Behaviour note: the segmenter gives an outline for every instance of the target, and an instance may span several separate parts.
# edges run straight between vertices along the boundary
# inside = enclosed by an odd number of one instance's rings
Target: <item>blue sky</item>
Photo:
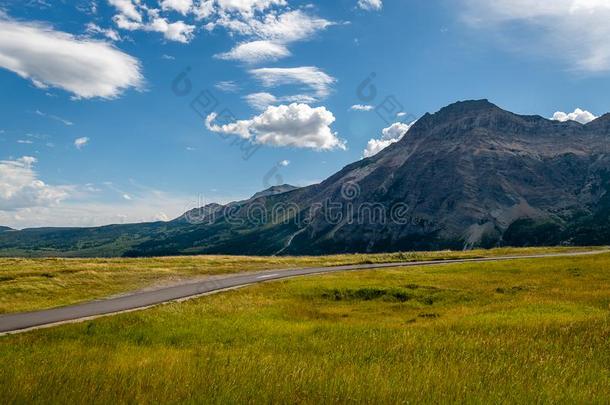
[[[198,204],[242,199],[279,182],[303,186],[321,181],[347,164],[374,153],[403,136],[414,119],[458,100],[485,98],[511,111],[585,122],[610,110],[610,41],[610,0],[500,0],[493,2],[481,0],[348,0],[322,1],[262,0],[105,0],[94,1],[0,0],[0,85],[3,100],[0,127],[0,224],[19,228],[37,226],[81,226],[169,219]]]

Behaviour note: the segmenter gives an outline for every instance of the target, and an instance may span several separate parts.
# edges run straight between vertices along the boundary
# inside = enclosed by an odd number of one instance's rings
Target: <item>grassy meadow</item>
[[[0,338],[0,397],[2,403],[444,403],[449,402],[490,403],[607,403],[610,396],[610,253],[591,256],[389,269],[320,275],[274,282],[141,311]],[[149,266],[163,268],[164,260],[200,260],[204,259],[160,259]],[[189,275],[202,274],[197,268]],[[288,262],[273,263],[284,267]]]
[[[0,314],[5,313],[29,311],[67,305],[94,299],[99,299],[144,288],[178,282],[199,277],[228,274],[259,270],[369,263],[375,263],[479,257],[509,255],[593,250],[593,248],[536,248],[520,249],[505,248],[489,250],[396,253],[368,255],[341,255],[318,257],[247,257],[225,256],[197,256],[127,259],[72,259],[52,258],[46,259],[0,258]]]

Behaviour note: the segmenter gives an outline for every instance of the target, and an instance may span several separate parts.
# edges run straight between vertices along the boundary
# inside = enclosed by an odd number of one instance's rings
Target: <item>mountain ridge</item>
[[[21,242],[11,244],[0,235],[0,252],[12,249],[20,252],[52,250],[64,255],[68,244],[73,255],[104,251],[104,246],[111,244],[114,254],[129,256],[214,253],[239,254],[311,254],[407,250],[454,249],[517,245],[610,243],[609,219],[610,205],[610,113],[586,125],[573,122],[558,122],[534,115],[518,115],[502,109],[486,100],[468,100],[452,104],[419,119],[402,139],[375,155],[348,165],[319,184],[300,188],[284,185],[269,188],[246,200],[223,205],[213,204],[191,210],[172,222],[78,230],[60,231],[32,231],[38,238],[13,233]],[[330,217],[333,204],[342,219],[334,222]],[[385,223],[369,215],[374,207],[376,216],[383,210]],[[401,218],[392,218],[395,207],[402,207]],[[39,243],[46,236],[55,241]],[[369,218],[361,218],[363,206]],[[251,218],[254,211],[262,218]]]

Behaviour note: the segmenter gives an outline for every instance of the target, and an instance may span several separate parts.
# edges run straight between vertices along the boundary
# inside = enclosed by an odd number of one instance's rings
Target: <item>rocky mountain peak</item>
[[[281,194],[298,189],[298,187],[287,184],[283,184],[281,185],[273,186],[266,189],[253,195],[250,199],[255,199],[263,197]]]

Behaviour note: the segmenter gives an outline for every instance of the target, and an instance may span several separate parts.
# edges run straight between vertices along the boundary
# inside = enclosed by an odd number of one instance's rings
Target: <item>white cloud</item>
[[[313,96],[318,99],[324,99],[330,94],[332,86],[337,80],[316,67],[306,66],[308,67],[286,68],[262,68],[250,70],[250,73],[266,87],[275,87],[283,85],[300,85],[305,86],[313,91]]]
[[[301,10],[290,10],[281,12],[271,12],[261,15],[249,11],[233,14],[222,11],[216,19],[205,26],[209,31],[221,26],[232,34],[248,38],[246,42],[238,45],[230,51],[222,55],[227,59],[233,59],[253,63],[271,60],[277,60],[291,55],[287,46],[291,43],[310,39],[317,32],[325,29],[333,23],[325,19],[313,16]],[[243,7],[237,7],[244,10],[251,10],[250,6],[255,2],[246,2],[234,1],[234,6],[238,3],[243,3]],[[273,4],[270,2],[260,2],[260,11]],[[276,2],[276,5],[286,5],[285,2]]]
[[[16,143],[21,144],[33,144],[33,141],[29,140],[20,139],[16,141],[18,142]]]
[[[277,15],[273,14],[266,15],[264,19],[251,24],[253,34],[261,38],[282,43],[289,43],[308,39],[317,32],[325,29],[334,23],[324,19],[312,16],[300,10],[294,10]]]
[[[352,105],[350,108],[350,110],[355,111],[366,111],[364,112],[372,111],[374,108],[374,106],[369,105],[355,104],[357,105]]]
[[[242,120],[223,125],[215,125],[216,114],[209,115],[206,120],[206,126],[210,131],[229,135],[236,135],[242,138],[250,140],[255,143],[280,147],[306,148],[320,150],[345,149],[345,142],[337,137],[330,127],[335,120],[334,115],[324,107],[313,108],[308,105],[294,103],[289,105],[270,106],[263,113],[248,120]]]
[[[118,32],[112,29],[105,29],[101,27],[94,23],[88,23],[86,27],[86,33],[91,35],[100,34],[113,41],[120,41],[121,38]]]
[[[166,222],[170,220],[170,217],[166,214],[164,212],[160,212],[153,217],[153,221],[156,222]]]
[[[165,192],[131,182],[131,187],[128,191],[119,189],[111,183],[100,185],[91,184],[77,185],[49,185],[42,181],[35,170],[36,158],[27,155],[17,159],[0,161],[0,224],[18,229],[29,227],[52,226],[98,226],[116,223],[132,223],[164,220],[177,217],[192,207],[193,196]],[[239,200],[244,196],[218,197],[219,202],[225,202]],[[105,196],[108,202],[99,203],[100,193],[109,193]]]
[[[118,13],[112,18],[119,29],[152,31],[164,33],[166,39],[188,43],[194,34],[195,26],[181,21],[172,22],[167,16],[173,12],[177,12],[188,18],[200,21],[205,20],[203,27],[210,31],[218,27],[224,28],[232,35],[237,35],[245,38],[245,43],[260,41],[272,42],[277,47],[273,50],[266,49],[275,57],[284,57],[290,55],[285,46],[289,43],[308,39],[318,31],[324,29],[333,23],[324,19],[313,16],[300,9],[292,10],[284,0],[159,0],[160,8],[149,7],[143,0],[108,0]],[[246,48],[236,48],[224,54],[229,59],[239,58],[239,52],[250,51]],[[92,27],[95,33],[102,31]]]
[[[285,167],[289,166],[291,162],[288,160],[283,160],[279,162],[279,165]]]
[[[234,93],[239,91],[239,86],[236,82],[232,81],[220,81],[214,85],[215,88],[222,91],[229,93]]]
[[[8,160],[0,161],[0,212],[32,207],[55,205],[68,197],[71,193],[73,188],[69,186],[49,186],[39,179],[37,174],[34,170],[34,164],[38,161],[33,157],[25,156],[14,160]]]
[[[389,127],[382,129],[382,137],[379,139],[372,139],[367,143],[367,147],[363,152],[363,157],[367,158],[375,155],[392,144],[397,142],[402,139],[412,126],[414,123],[408,124],[399,122],[393,124]]]
[[[162,33],[165,39],[183,43],[187,43],[191,41],[194,36],[195,26],[188,24],[183,21],[170,22],[167,18],[160,16],[160,10],[147,7],[138,0],[134,2],[127,0],[109,0],[112,5],[114,5],[119,13],[113,17],[114,22],[119,28],[132,31],[139,30]],[[172,0],[165,2],[162,6],[163,10],[171,9],[179,12],[185,7],[186,1],[182,0]],[[146,19],[145,19],[141,10],[146,11]]]
[[[144,25],[140,22],[134,21],[122,14],[118,14],[113,17],[113,20],[118,27],[118,28],[126,30],[131,30],[129,31],[143,29]]]
[[[610,23],[610,0],[556,0],[550,1],[528,0],[462,0],[466,5],[466,20],[471,26],[506,33],[503,43],[510,44],[514,49],[527,51],[538,54],[549,54],[553,57],[565,60],[573,69],[585,72],[610,72]],[[515,34],[515,27],[519,27],[519,32],[527,33],[527,39]]]
[[[193,0],[161,0],[161,6],[163,10],[171,10],[176,11],[184,15],[188,14],[191,10],[193,6]]]
[[[193,208],[191,196],[181,195],[154,190],[131,190],[129,195],[131,200],[124,199],[121,194],[107,202],[98,202],[101,193],[105,192],[104,188],[93,185],[77,187],[82,190],[72,193],[69,198],[60,201],[7,210],[2,210],[0,201],[0,223],[18,229],[29,227],[51,226],[68,227],[80,227],[99,226],[120,223],[135,223],[165,220],[177,217],[187,210]],[[237,200],[242,198],[234,198],[225,200]]]
[[[290,52],[284,45],[264,40],[240,43],[230,51],[216,55],[217,58],[227,60],[235,60],[251,64],[256,63],[274,61],[285,57],[290,56]]]
[[[383,5],[382,0],[358,0],[358,7],[364,10],[371,11],[378,11],[382,9]]]
[[[255,93],[247,95],[243,97],[246,102],[253,108],[259,110],[266,110],[268,106],[274,105],[278,103],[278,99],[272,94],[265,92],[258,92],[260,93]]]
[[[140,13],[137,9],[134,3],[130,0],[108,0],[109,3],[116,8],[119,13],[124,16],[131,20],[138,22],[142,22],[142,17]],[[140,2],[136,0],[137,4]]]
[[[173,41],[184,43],[188,43],[193,39],[196,26],[187,24],[182,21],[170,22],[164,18],[158,17],[153,19],[151,23],[143,27],[144,30],[162,33],[166,39]]]
[[[286,0],[217,0],[218,7],[223,11],[236,11],[240,12],[244,14],[252,14],[256,11],[263,11],[273,6],[283,6],[287,5]]]
[[[260,93],[255,93],[244,96],[243,99],[253,108],[262,111],[266,110],[268,106],[277,105],[283,103],[295,103],[308,104],[316,102],[317,98],[305,94],[301,94],[278,97],[268,92],[258,92]]]
[[[576,121],[582,124],[586,124],[594,120],[598,117],[588,111],[580,109],[581,108],[576,108],[574,112],[570,113],[561,112],[559,111],[554,113],[552,119],[558,121],[564,122],[569,121]]]
[[[66,126],[70,126],[74,125],[74,123],[70,121],[55,115],[45,113],[39,110],[36,110],[35,113],[40,116],[51,119],[52,120],[60,122]]]
[[[74,146],[79,150],[86,146],[89,143],[90,139],[91,138],[85,137],[81,137],[74,140]]]
[[[200,0],[198,4],[193,8],[193,12],[198,20],[206,19],[210,17],[211,15],[215,13],[215,0]]]
[[[116,98],[129,88],[142,88],[143,80],[139,60],[119,50],[106,42],[77,38],[70,34],[61,32],[42,24],[18,22],[0,16],[0,66],[17,74],[23,78],[31,80],[34,85],[40,88],[54,87],[62,89],[74,94],[76,98],[93,98],[98,97],[108,99]]]

